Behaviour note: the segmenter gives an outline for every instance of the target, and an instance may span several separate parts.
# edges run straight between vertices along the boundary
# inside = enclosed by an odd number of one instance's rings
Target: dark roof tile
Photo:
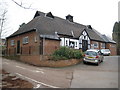
[[[10,37],[13,36],[24,33],[25,32],[26,32],[30,31],[34,29],[34,30],[36,29],[40,35],[54,35],[56,31],[59,34],[73,36],[74,33],[74,38],[79,38],[80,35],[85,28],[86,30],[89,35],[90,39],[101,41],[104,41],[100,34],[96,31],[97,30],[87,28],[87,26],[80,24],[79,24],[75,22],[71,22],[67,20],[54,16],[54,18],[53,19],[45,16],[45,13],[38,11],[37,11],[33,19],[28,23],[22,27],[10,36]],[[73,34],[70,32],[73,31]]]

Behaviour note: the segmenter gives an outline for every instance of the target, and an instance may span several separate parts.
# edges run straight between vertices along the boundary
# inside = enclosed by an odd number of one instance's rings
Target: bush
[[[60,60],[73,59],[78,59],[82,58],[83,55],[82,54],[79,50],[75,50],[67,47],[60,47],[60,49],[56,50],[52,55],[52,59],[55,60]]]

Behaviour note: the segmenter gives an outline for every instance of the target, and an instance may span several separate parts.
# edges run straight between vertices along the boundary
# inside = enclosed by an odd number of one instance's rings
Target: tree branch
[[[0,21],[0,39],[1,37],[1,33],[2,35],[4,25],[6,18],[5,18],[7,11],[8,10],[4,10],[1,16]]]
[[[31,8],[31,4],[32,5],[31,3],[28,7],[23,6],[23,5],[22,1],[21,3],[19,3],[14,0],[12,0],[15,4],[22,8],[26,9],[30,9],[35,10]]]

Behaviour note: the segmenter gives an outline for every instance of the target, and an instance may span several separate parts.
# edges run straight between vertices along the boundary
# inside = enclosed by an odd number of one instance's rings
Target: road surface
[[[60,68],[56,68],[38,67],[34,66],[20,62],[15,61],[13,60],[9,60],[0,58],[0,62],[2,61],[2,63],[1,63],[3,67],[2,68],[9,72],[14,74],[33,83],[35,87],[40,88],[118,88],[118,57],[116,56],[107,56],[104,58],[104,62],[97,66],[93,64],[87,64],[87,65],[82,63],[72,66]]]

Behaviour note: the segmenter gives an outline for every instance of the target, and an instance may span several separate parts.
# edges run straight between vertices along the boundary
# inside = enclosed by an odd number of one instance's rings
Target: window
[[[66,39],[66,46],[68,46],[68,41]]]
[[[110,45],[110,47],[115,48],[115,45]]]
[[[76,43],[76,48],[77,46],[77,41]]]
[[[101,43],[101,48],[105,48],[105,43]]]
[[[23,44],[27,44],[28,42],[28,37],[29,36],[23,38]]]
[[[86,51],[85,54],[91,56],[97,56],[97,52],[91,51]]]
[[[11,40],[11,46],[14,46],[15,45],[15,41],[13,40]]]
[[[98,42],[97,42],[95,43],[94,44],[94,48],[98,48]]]
[[[34,40],[36,43],[37,41],[37,37],[35,35]]]
[[[74,48],[75,44],[75,42],[70,41],[70,47],[73,48]]]

